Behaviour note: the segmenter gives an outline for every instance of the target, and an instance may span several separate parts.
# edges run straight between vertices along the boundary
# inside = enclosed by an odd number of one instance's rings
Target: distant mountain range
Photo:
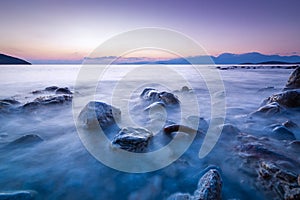
[[[29,65],[32,64],[24,60],[14,57],[2,54],[0,54],[0,64],[7,64],[5,65],[12,64],[22,64]]]
[[[158,59],[143,57],[124,57],[118,58],[114,56],[110,56],[93,58],[88,57],[84,58],[85,63],[95,64],[110,63],[109,61],[113,62],[113,64],[189,64],[188,60],[195,64],[209,64],[213,62],[216,64],[300,64],[300,56],[296,55],[289,56],[271,55],[267,55],[256,52],[249,53],[240,54],[224,53],[217,56],[197,56],[189,57],[186,59],[182,58],[164,59]],[[14,57],[2,54],[0,54],[0,64],[32,64],[24,60]],[[40,60],[37,62],[33,61],[34,64],[81,64],[83,60],[69,61],[64,60],[48,61],[44,61]]]
[[[188,60],[196,64],[206,64],[211,63],[212,60],[215,64],[300,64],[300,56],[293,55],[293,56],[268,55],[260,54],[262,53],[253,52],[251,53],[240,54],[224,53],[216,57],[214,56],[199,56],[189,57]],[[186,59],[180,58],[174,58],[176,59],[163,60],[155,61],[154,64],[189,64],[189,63]]]
[[[113,56],[92,58],[87,57],[87,58],[83,59],[89,63],[94,63],[98,64],[105,63],[109,63],[108,60],[113,62],[113,64],[189,64],[189,61],[195,64],[209,64],[213,62],[216,64],[300,64],[300,56],[296,55],[291,56],[269,55],[265,55],[260,53],[254,52],[250,52],[252,53],[236,54],[228,53],[224,53],[218,56],[197,56],[189,57],[186,59],[182,58],[164,59],[165,60],[159,59],[155,59],[136,57],[131,57],[125,58],[127,57],[118,58]]]

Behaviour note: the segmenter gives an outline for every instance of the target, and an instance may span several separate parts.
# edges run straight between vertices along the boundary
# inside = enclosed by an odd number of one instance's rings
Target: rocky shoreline
[[[300,199],[300,159],[298,155],[300,150],[300,133],[299,122],[292,119],[293,113],[299,113],[300,105],[300,66],[293,71],[282,92],[274,94],[264,100],[261,106],[247,116],[247,120],[264,120],[269,125],[266,131],[268,138],[264,135],[254,135],[253,131],[241,130],[230,124],[226,124],[222,127],[223,131],[216,151],[222,151],[225,157],[229,157],[234,156],[240,159],[241,165],[234,167],[245,172],[250,177],[256,180],[254,187],[258,190],[265,194],[267,198],[278,199]],[[44,89],[34,91],[30,94],[33,101],[23,102],[10,98],[0,100],[0,115],[3,117],[17,113],[27,113],[36,112],[50,106],[70,105],[73,97],[73,93],[69,88],[63,87],[52,86]],[[187,193],[180,191],[169,195],[168,199],[202,199],[209,200],[222,198],[222,188],[224,188],[224,177],[227,177],[227,171],[218,166],[202,171],[203,175],[199,179],[197,187],[193,194]],[[113,106],[100,101],[92,101],[81,112],[78,119],[87,130],[99,125],[104,129],[108,128],[115,125],[117,121],[121,120],[121,110]],[[145,127],[119,127],[119,131],[115,133],[113,140],[111,142],[112,147],[121,149],[132,152],[140,153],[148,151],[149,144],[156,136],[149,130]],[[143,106],[141,112],[148,112],[149,109],[159,112],[162,107],[168,112],[177,112],[180,107],[180,101],[177,96],[170,92],[164,91],[159,91],[154,88],[145,88],[139,96]],[[169,120],[161,132],[172,139],[173,135],[179,132],[183,134],[195,134],[197,135],[195,140],[201,141],[207,129],[205,125],[209,123],[203,119],[199,119],[199,129],[195,130],[187,124],[177,124]],[[17,146],[21,148],[45,141],[40,135],[28,134],[8,143],[3,148],[13,148]],[[35,199],[38,195],[38,191],[15,191],[11,192],[0,192],[0,199]],[[191,91],[183,87],[181,91]],[[188,158],[184,157],[182,159],[188,162]],[[274,124],[273,121],[280,122]],[[193,145],[198,145],[197,141]]]

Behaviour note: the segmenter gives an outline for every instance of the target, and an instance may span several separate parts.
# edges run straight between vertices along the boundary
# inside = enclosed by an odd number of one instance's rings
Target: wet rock
[[[44,90],[46,91],[53,92],[59,88],[60,87],[54,86],[48,86],[50,87],[46,87]]]
[[[272,135],[272,137],[277,139],[280,140],[296,140],[296,139],[293,133],[283,126],[279,126],[275,127],[272,131],[271,137]]]
[[[0,200],[34,200],[36,196],[36,193],[38,192],[32,191],[14,191],[10,192],[0,192]]]
[[[128,151],[137,152],[143,152],[147,149],[148,143],[150,139],[153,135],[149,130],[142,128],[125,127],[121,129],[119,133],[115,136],[112,142],[113,145],[120,148]]]
[[[289,90],[281,93],[275,94],[266,99],[265,102],[266,103],[268,104],[276,102],[277,103],[282,106],[286,107],[287,108],[291,108],[300,107],[300,89],[298,90]]]
[[[163,128],[165,129],[163,129],[166,134],[169,134],[173,132],[182,132],[192,134],[196,134],[197,132],[198,131],[194,129],[184,125],[172,124],[170,125],[169,125],[165,127]]]
[[[21,137],[9,143],[8,146],[12,147],[13,146],[19,147],[20,146],[32,145],[42,142],[43,140],[39,135],[33,134],[30,134],[22,136]]]
[[[176,193],[172,195],[167,199],[170,200],[220,200],[222,195],[222,179],[220,174],[218,170],[216,169],[209,169],[199,180],[197,188],[194,193],[195,194],[191,195],[187,193]]]
[[[13,99],[3,99],[1,100],[0,101],[0,110],[1,112],[5,112],[5,113],[13,110],[21,103]]]
[[[220,200],[222,195],[222,181],[220,173],[215,169],[211,169],[203,175],[200,179],[198,183],[198,187],[196,191],[194,193],[193,199],[214,200]]]
[[[228,124],[223,124],[222,127],[222,134],[223,132],[222,136],[225,134],[225,136],[236,136],[241,132],[238,128],[231,124],[227,123]]]
[[[284,127],[289,128],[299,128],[297,124],[290,120],[288,120],[283,123],[282,124]]]
[[[292,159],[282,154],[272,150],[263,144],[258,141],[248,141],[250,142],[240,141],[243,143],[239,145],[235,148],[240,152],[237,154],[243,158],[245,158],[249,160],[249,162],[255,162],[258,160],[279,160],[286,161],[291,163],[295,163],[295,160]],[[249,140],[251,139],[247,138],[243,137],[243,140]]]
[[[294,173],[283,169],[270,162],[267,162],[263,161],[259,163],[259,168],[258,172],[259,178],[261,185],[265,187],[268,190],[273,191],[273,195],[285,200],[292,199],[299,199],[300,195],[300,187],[298,183],[298,178],[297,174]]]
[[[177,105],[180,103],[178,99],[174,94],[167,92],[160,92],[155,89],[151,88],[147,88],[145,89],[144,89],[140,96],[143,99],[150,102],[150,103],[159,102],[160,102],[166,105]]]
[[[295,89],[300,89],[300,67],[297,67],[292,73],[289,78],[284,89],[284,90]]]
[[[106,128],[114,124],[121,118],[121,110],[115,107],[102,102],[96,101],[91,101],[86,105],[80,113],[79,115],[79,119],[87,128],[91,128],[96,127],[100,125],[102,128]]]
[[[55,91],[56,94],[74,94],[68,89],[70,88],[65,87],[63,88],[57,88]]]
[[[284,110],[285,109],[281,107],[277,102],[273,102],[273,103],[268,104],[261,107],[255,112],[253,114],[257,115],[262,114],[268,116],[273,116],[271,115],[282,113]]]
[[[69,102],[73,101],[72,100],[72,96],[68,95],[63,95],[61,96],[45,96],[37,98],[34,101],[26,103],[22,106],[20,106],[24,109],[36,109],[42,106],[53,105],[61,104]]]
[[[300,141],[298,140],[296,140],[289,143],[289,145],[290,147],[297,151],[300,151]]]
[[[191,89],[186,86],[183,86],[181,90],[181,92],[189,92]]]

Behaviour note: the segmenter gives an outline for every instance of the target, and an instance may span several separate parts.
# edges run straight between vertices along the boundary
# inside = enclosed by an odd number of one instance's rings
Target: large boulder
[[[218,170],[216,169],[210,169],[201,177],[198,183],[198,186],[193,195],[187,194],[189,193],[176,193],[172,195],[167,199],[170,200],[220,200],[222,196],[222,179],[220,174]]]
[[[112,142],[113,146],[115,146],[128,151],[135,152],[144,152],[146,149],[148,145],[150,138],[154,135],[149,130],[142,128],[125,127],[121,129],[119,133],[115,136]]]
[[[203,175],[200,179],[198,183],[198,187],[197,189],[194,193],[194,199],[209,200],[220,200],[222,195],[221,193],[222,191],[222,181],[221,176],[217,169],[211,169]]]
[[[86,105],[80,113],[79,115],[79,119],[87,128],[91,128],[96,127],[100,125],[104,129],[114,124],[121,118],[121,110],[115,107],[99,101],[91,101]]]
[[[279,93],[273,95],[267,98],[263,103],[270,104],[275,102],[284,107],[289,108],[300,107],[300,89],[296,90],[292,90],[286,91]]]
[[[300,89],[300,67],[297,67],[292,73],[289,78],[284,89],[284,90],[295,89]]]

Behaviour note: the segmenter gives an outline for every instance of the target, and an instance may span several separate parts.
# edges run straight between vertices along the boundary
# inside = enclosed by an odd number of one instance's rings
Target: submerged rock
[[[8,146],[18,146],[16,147],[23,145],[21,146],[28,145],[32,145],[42,142],[43,140],[39,135],[33,134],[29,134],[27,135],[21,136],[21,137],[9,143]]]
[[[298,182],[298,175],[293,172],[285,170],[281,168],[270,162],[264,162],[264,161],[259,163],[259,168],[258,172],[260,183],[268,190],[273,191],[274,195],[280,197],[278,198],[288,200],[291,199],[300,199],[300,186]]]
[[[102,129],[103,128],[106,128],[116,123],[121,117],[121,110],[117,108],[107,104],[103,102],[95,101],[91,101],[86,105],[80,113],[79,115],[79,119],[83,124],[89,128],[95,127],[100,125]]]
[[[300,107],[300,90],[289,90],[284,92],[276,94],[275,94],[271,96],[265,100],[265,103],[270,104],[275,102],[287,108],[289,108]]]
[[[299,128],[297,124],[290,120],[288,120],[282,123],[282,124],[284,127],[294,129],[298,129]]]
[[[125,127],[121,129],[119,133],[115,136],[112,142],[113,145],[125,150],[135,152],[144,152],[146,149],[148,145],[150,138],[154,135],[149,130],[142,128]]]
[[[33,191],[27,191],[23,190],[25,191],[18,191],[4,192],[0,192],[0,200],[34,200],[37,192]]]
[[[151,88],[147,88],[145,89],[144,89],[140,96],[143,99],[150,102],[150,103],[159,102],[160,102],[166,105],[179,105],[180,101],[178,99],[174,94],[167,92],[160,92],[155,89]]]
[[[271,137],[272,135],[272,137],[277,139],[280,140],[296,140],[296,139],[293,133],[283,126],[279,126],[275,127],[272,131]]]
[[[300,89],[300,67],[297,67],[292,73],[289,78],[285,86],[284,90],[295,89]]]
[[[17,106],[21,104],[21,103],[13,99],[4,99],[0,100],[0,112],[5,112],[5,113],[15,109]]]

